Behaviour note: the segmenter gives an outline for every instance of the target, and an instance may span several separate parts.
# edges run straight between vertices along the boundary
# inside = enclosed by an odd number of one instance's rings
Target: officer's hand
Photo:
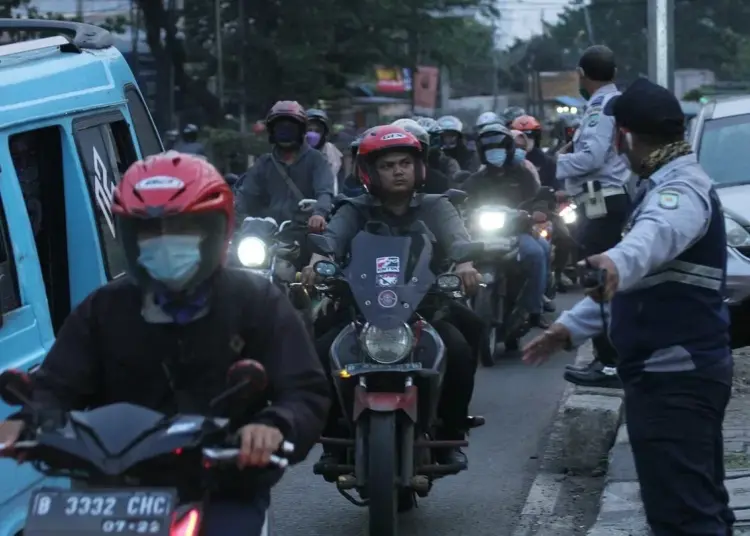
[[[456,273],[461,279],[463,283],[465,293],[469,295],[473,295],[482,280],[481,274],[474,268],[473,264],[469,262],[470,263],[463,263],[456,266]]]
[[[554,353],[564,348],[570,341],[570,333],[566,327],[559,323],[553,323],[549,328],[526,345],[523,349],[523,361],[528,364],[534,365],[538,365],[544,362]]]
[[[308,223],[308,230],[313,233],[322,233],[326,228],[326,221],[324,217],[319,215],[314,215],[309,218]]]
[[[16,453],[13,447],[18,440],[25,427],[24,422],[16,420],[12,420],[8,421],[0,421],[0,457],[15,457]]]
[[[606,302],[610,301],[616,292],[619,285],[619,274],[616,266],[606,254],[599,254],[587,258],[588,263],[594,268],[606,270],[606,279],[603,293],[601,288],[586,290],[585,293],[597,302]]]
[[[301,284],[307,287],[312,287],[315,283],[317,275],[314,271],[314,267],[312,265],[308,265],[303,267],[301,271],[300,280]]]
[[[572,141],[568,142],[560,148],[557,152],[557,154],[568,154],[572,149],[573,145]]]
[[[532,216],[535,223],[543,223],[547,221],[547,216],[544,212],[538,211],[534,211]]]
[[[270,456],[278,451],[283,441],[283,437],[281,433],[277,428],[260,424],[251,424],[243,427],[239,431],[241,439],[241,450],[238,459],[238,465],[240,468],[251,467],[266,467],[270,462]]]

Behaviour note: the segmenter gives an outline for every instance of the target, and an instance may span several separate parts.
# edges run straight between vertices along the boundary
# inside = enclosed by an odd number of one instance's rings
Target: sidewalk
[[[732,508],[748,507],[746,510],[736,510],[737,521],[735,535],[750,535],[750,346],[735,351],[735,376],[733,393],[724,422],[724,441],[727,476],[749,474],[743,478],[727,480],[727,487],[730,493]],[[599,514],[595,523],[589,531],[587,536],[648,536],[649,532],[639,494],[639,489],[626,429],[623,424],[619,430],[616,441],[610,452],[607,480],[601,502]]]

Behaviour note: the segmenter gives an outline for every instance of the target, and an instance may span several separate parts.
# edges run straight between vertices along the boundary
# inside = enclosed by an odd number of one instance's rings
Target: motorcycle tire
[[[367,489],[369,517],[368,523],[370,536],[397,536],[398,530],[398,517],[399,490],[397,486],[396,475],[398,468],[398,446],[397,419],[395,413],[385,413],[371,412],[369,416],[368,453]]]

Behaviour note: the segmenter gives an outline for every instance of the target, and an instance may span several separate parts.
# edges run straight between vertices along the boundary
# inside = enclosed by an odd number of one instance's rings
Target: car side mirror
[[[209,405],[212,409],[216,409],[228,402],[232,402],[231,406],[236,406],[235,402],[248,400],[260,395],[265,391],[267,384],[267,375],[265,369],[262,364],[254,360],[249,359],[245,359],[236,362],[230,367],[227,373],[226,380],[227,389],[212,400]]]
[[[7,404],[11,406],[31,406],[31,402],[33,391],[33,383],[31,377],[25,372],[15,369],[7,369],[0,376],[0,398]]]

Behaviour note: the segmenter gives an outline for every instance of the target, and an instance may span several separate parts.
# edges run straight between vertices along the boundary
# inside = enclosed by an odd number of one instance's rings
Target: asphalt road
[[[485,416],[487,424],[471,433],[468,451],[469,471],[437,481],[429,497],[419,500],[418,508],[401,516],[400,532],[409,536],[490,536],[511,534],[525,501],[538,467],[537,455],[541,452],[549,427],[565,386],[562,376],[564,365],[573,361],[575,354],[562,352],[538,368],[529,367],[518,361],[504,361],[490,369],[479,368],[471,413]],[[316,448],[306,462],[292,469],[278,486],[272,501],[272,514],[275,534],[286,536],[365,536],[367,510],[355,506],[339,495],[335,486],[312,474],[312,466],[321,452]],[[581,296],[576,293],[557,296],[558,311],[570,308]],[[540,330],[533,330],[528,337],[535,336]]]

